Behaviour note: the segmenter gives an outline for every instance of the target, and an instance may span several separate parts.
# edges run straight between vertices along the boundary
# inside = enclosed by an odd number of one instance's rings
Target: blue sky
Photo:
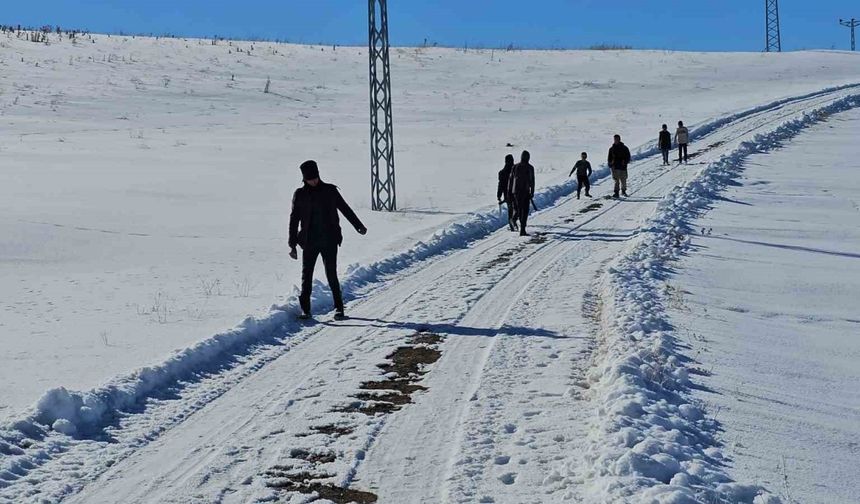
[[[419,45],[426,39],[443,45],[499,47],[512,43],[521,47],[584,47],[601,43],[629,45],[638,48],[720,51],[760,51],[764,45],[764,0],[533,0],[528,2],[508,0],[390,0],[390,33],[394,45]],[[34,25],[47,24],[86,28],[96,32],[167,33],[194,36],[260,37],[306,43],[366,44],[366,1],[360,0],[5,0],[0,7],[0,23]],[[860,17],[859,0],[780,0],[784,50],[815,48],[848,49],[849,29],[838,26],[838,18]]]

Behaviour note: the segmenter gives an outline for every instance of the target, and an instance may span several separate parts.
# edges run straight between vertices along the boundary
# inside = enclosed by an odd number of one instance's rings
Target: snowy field
[[[860,422],[860,280],[856,274],[860,257],[860,178],[856,175],[860,167],[860,113],[852,111],[832,117],[773,153],[750,156],[734,185],[725,192],[713,210],[694,224],[701,229],[692,239],[693,252],[679,264],[681,273],[670,282],[674,288],[672,320],[707,374],[695,380],[704,387],[696,394],[722,425],[727,454],[733,459],[731,473],[739,479],[763,483],[783,495],[786,502],[849,504],[857,501]]]
[[[377,214],[368,211],[366,49],[97,36],[41,45],[4,37],[0,43],[0,157],[0,345],[0,502],[303,502],[332,485],[369,491],[383,502],[738,502],[770,504],[806,494],[786,494],[768,461],[749,461],[747,443],[724,446],[762,411],[721,405],[734,396],[700,397],[693,366],[710,369],[713,390],[736,385],[718,367],[750,368],[746,360],[713,361],[674,344],[675,297],[694,307],[705,301],[670,294],[696,279],[664,277],[676,255],[716,246],[719,228],[702,244],[687,225],[716,195],[697,193],[755,151],[776,146],[830,113],[857,106],[858,58],[849,53],[723,54],[571,51],[524,52],[393,49],[399,213]],[[340,260],[353,321],[300,328],[291,321],[299,266],[286,258],[286,219],[300,161],[315,157],[326,180],[336,183],[371,230],[364,239],[347,230]],[[538,180],[537,236],[523,241],[501,231],[495,201],[495,176],[506,153],[530,149]],[[598,168],[616,131],[635,152],[629,201],[573,200],[566,174],[580,151],[587,150]],[[694,161],[688,166],[661,167],[652,148],[661,122],[692,125]],[[397,351],[405,345],[425,362],[411,373],[397,366]],[[401,371],[409,376],[409,399],[383,388]],[[849,233],[842,243],[800,244],[818,250],[852,250]],[[793,486],[818,477],[789,472]],[[598,198],[610,192],[604,180],[593,189]],[[851,410],[836,423],[848,433]],[[719,433],[736,421],[737,433]]]
[[[286,223],[291,193],[299,184],[298,163],[309,158],[318,159],[325,179],[337,183],[371,230],[365,239],[347,229],[340,268],[380,258],[425,239],[444,223],[495,202],[495,174],[507,152],[530,148],[541,188],[563,180],[579,151],[588,150],[600,161],[614,131],[622,132],[631,147],[651,141],[661,123],[685,119],[691,124],[783,97],[860,80],[854,55],[834,53],[752,54],[697,54],[654,52],[512,52],[399,49],[393,51],[399,203],[405,211],[392,215],[369,212],[366,49],[237,43],[95,36],[94,42],[35,44],[8,37],[2,40],[0,151],[3,161],[0,207],[2,367],[7,392],[0,396],[0,415],[8,415],[32,404],[44,391],[60,385],[84,390],[133,368],[162,360],[170,352],[232,327],[248,314],[262,314],[291,295],[300,267],[286,257]],[[272,78],[271,94],[262,93],[267,78]]]

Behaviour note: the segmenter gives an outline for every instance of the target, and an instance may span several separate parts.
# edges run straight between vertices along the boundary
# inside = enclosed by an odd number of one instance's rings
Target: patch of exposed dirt
[[[315,453],[302,449],[292,449],[289,457],[302,460],[315,464],[324,464],[334,462],[336,458],[333,453]]]
[[[361,391],[353,396],[357,401],[332,411],[346,413],[362,413],[369,416],[392,413],[412,402],[412,394],[427,388],[417,384],[427,372],[426,367],[441,358],[441,351],[437,348],[444,339],[440,336],[423,330],[410,337],[404,346],[399,347],[387,356],[387,362],[377,365],[386,379],[361,383]],[[289,458],[305,461],[320,472],[315,473],[308,469],[306,463],[299,463],[298,467],[287,465],[275,465],[265,472],[267,487],[308,495],[316,493],[317,497],[308,502],[327,500],[339,504],[356,503],[361,504],[377,502],[378,498],[374,493],[338,487],[324,481],[335,476],[320,470],[320,466],[337,461],[334,452],[315,452],[298,448],[290,451]],[[311,427],[308,433],[300,434],[300,437],[321,434],[337,437],[351,434],[355,428],[347,424],[329,424]]]
[[[387,376],[386,380],[364,382],[359,386],[362,390],[375,392],[360,392],[352,396],[361,401],[336,409],[337,412],[359,412],[370,416],[391,413],[412,402],[411,395],[427,388],[416,384],[426,372],[425,367],[437,361],[442,356],[437,346],[444,340],[441,336],[427,332],[419,332],[407,340],[408,345],[399,347],[387,357],[388,362],[377,365]]]
[[[269,470],[266,474],[274,479],[266,482],[266,487],[290,491],[308,495],[316,493],[317,497],[309,502],[321,500],[327,500],[339,504],[347,504],[351,503],[366,504],[377,502],[378,498],[375,494],[367,492],[338,487],[329,483],[324,483],[316,480],[330,478],[334,475],[321,474],[317,475],[306,472],[294,474],[278,470]]]
[[[299,437],[305,437],[316,434],[323,434],[338,437],[350,434],[353,432],[354,428],[347,425],[338,425],[331,424],[327,425],[310,427],[312,432],[300,434],[296,435]]]
[[[409,380],[397,379],[388,379],[383,381],[377,381],[365,382],[361,384],[361,388],[365,390],[386,390],[397,391],[403,394],[411,394],[417,391],[423,391],[427,388],[416,384]]]

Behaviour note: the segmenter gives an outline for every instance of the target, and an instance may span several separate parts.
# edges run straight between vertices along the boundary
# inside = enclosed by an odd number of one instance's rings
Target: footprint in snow
[[[496,456],[495,459],[495,464],[498,465],[507,465],[510,461],[510,456]]]
[[[517,426],[509,423],[504,426],[504,429],[506,433],[511,434],[516,432],[517,430]]]
[[[499,479],[503,484],[507,485],[511,485],[515,483],[516,477],[516,473],[506,473],[499,477]]]

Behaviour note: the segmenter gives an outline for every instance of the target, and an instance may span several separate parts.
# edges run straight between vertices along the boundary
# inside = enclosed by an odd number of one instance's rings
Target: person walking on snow
[[[689,133],[688,129],[684,126],[683,121],[679,121],[675,136],[675,141],[679,149],[679,165],[681,162],[688,163],[688,153]]]
[[[535,180],[534,167],[529,163],[531,154],[527,151],[523,151],[521,155],[521,162],[513,166],[509,180],[508,190],[516,203],[516,210],[520,225],[520,236],[528,236],[526,229],[530,207],[529,205],[533,198],[535,189]]]
[[[662,153],[663,159],[663,165],[665,166],[670,164],[669,159],[670,152],[672,148],[672,138],[667,125],[663,123],[662,129],[659,134],[658,146]]]
[[[614,137],[614,142],[609,150],[607,163],[610,168],[614,182],[614,191],[613,198],[619,198],[619,190],[624,197],[628,196],[626,191],[627,185],[627,168],[631,158],[631,154],[628,148],[621,140],[621,136],[617,134]]]
[[[505,158],[505,164],[503,168],[498,174],[498,180],[497,197],[499,204],[506,203],[507,207],[509,228],[512,232],[516,230],[514,199],[509,191],[509,180],[514,164],[514,157],[509,153]]]
[[[300,168],[303,179],[303,186],[296,190],[293,197],[289,223],[289,254],[292,259],[298,259],[296,245],[302,248],[302,268],[301,291],[299,299],[302,312],[300,319],[307,319],[311,317],[311,307],[310,303],[314,269],[317,259],[321,254],[327,278],[332,294],[336,311],[335,319],[340,320],[345,318],[344,307],[340,285],[337,275],[337,254],[343,238],[339,221],[338,211],[343,214],[360,235],[367,234],[367,229],[341,196],[336,186],[321,181],[316,161],[308,160],[301,164]]]
[[[577,199],[580,199],[581,190],[584,188],[586,197],[591,197],[590,192],[590,181],[589,179],[592,173],[592,168],[590,164],[587,160],[587,152],[581,152],[581,159],[576,162],[568,177],[571,177],[575,171],[577,176]]]

